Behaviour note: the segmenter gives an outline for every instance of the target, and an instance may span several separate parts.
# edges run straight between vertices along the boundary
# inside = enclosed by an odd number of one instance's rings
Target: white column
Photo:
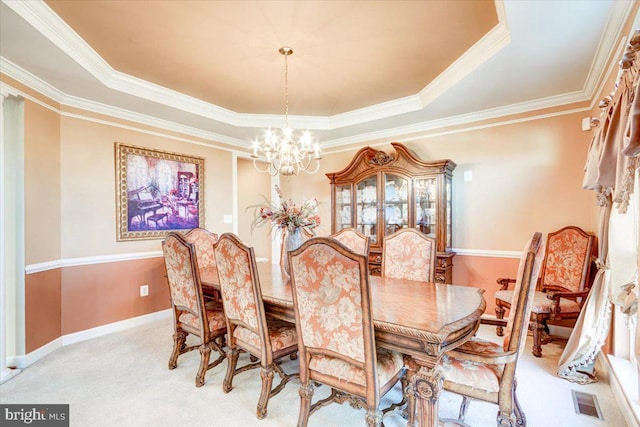
[[[5,141],[4,102],[9,95],[3,91],[0,94],[0,384],[6,381],[21,371],[14,369],[7,368],[7,326],[6,317],[8,312],[6,304],[7,304],[6,291],[7,283],[6,247],[7,242],[6,235],[6,206],[7,188],[5,174],[7,170],[5,163],[9,161],[5,153],[6,146]]]

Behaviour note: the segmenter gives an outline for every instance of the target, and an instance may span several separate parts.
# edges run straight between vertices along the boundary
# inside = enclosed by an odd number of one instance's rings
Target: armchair
[[[474,337],[459,347],[446,353],[443,357],[441,365],[444,378],[444,389],[463,396],[458,419],[442,421],[452,421],[458,425],[466,426],[464,419],[470,398],[497,404],[499,408],[497,418],[497,426],[502,427],[526,426],[525,415],[520,406],[516,394],[516,380],[515,375],[518,358],[524,347],[536,283],[540,270],[544,253],[544,246],[541,233],[536,232],[528,243],[521,257],[514,292],[513,308],[510,312],[507,324],[507,331],[502,345]]]
[[[542,357],[542,349],[541,345],[551,341],[547,321],[570,319],[577,319],[591,287],[592,281],[590,274],[591,262],[597,251],[594,235],[574,226],[568,226],[548,234],[545,255],[541,273],[534,296],[530,327],[533,333],[533,345],[532,352],[535,357]],[[514,279],[500,278],[497,281],[501,288],[495,295],[496,301],[496,315],[497,319],[503,319],[506,309],[510,309],[514,291],[508,289],[509,283],[514,283]],[[497,335],[502,337],[503,331],[502,326],[497,326]]]

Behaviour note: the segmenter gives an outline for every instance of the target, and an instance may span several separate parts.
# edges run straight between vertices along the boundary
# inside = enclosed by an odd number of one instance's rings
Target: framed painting
[[[117,241],[152,239],[164,238],[169,231],[186,231],[196,227],[204,227],[204,158],[139,147],[116,142],[115,147],[116,175]]]

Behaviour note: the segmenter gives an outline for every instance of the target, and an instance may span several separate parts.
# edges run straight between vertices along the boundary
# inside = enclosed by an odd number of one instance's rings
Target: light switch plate
[[[227,224],[231,224],[233,222],[233,218],[232,215],[224,215],[223,218],[223,223]]]
[[[472,170],[468,170],[464,171],[464,181],[465,181],[469,182],[473,180],[473,174]]]

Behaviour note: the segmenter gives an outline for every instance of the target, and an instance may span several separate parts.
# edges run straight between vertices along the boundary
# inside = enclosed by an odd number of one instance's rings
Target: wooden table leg
[[[438,410],[438,400],[443,387],[444,378],[439,371],[437,364],[429,366],[419,365],[414,359],[409,356],[405,356],[405,363],[408,367],[409,383],[407,394],[408,404],[407,408],[408,416],[407,427],[435,427],[439,425]]]

